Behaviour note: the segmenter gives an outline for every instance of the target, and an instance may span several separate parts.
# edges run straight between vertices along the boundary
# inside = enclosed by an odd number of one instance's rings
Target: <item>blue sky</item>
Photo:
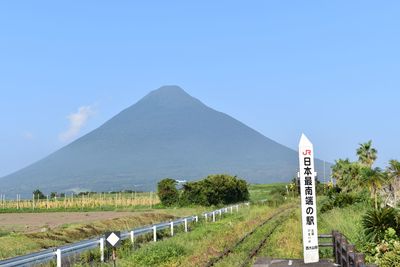
[[[358,143],[372,139],[379,154],[378,166],[383,167],[390,158],[400,159],[399,125],[400,97],[400,21],[398,14],[400,3],[396,1],[200,1],[145,1],[137,4],[133,1],[4,1],[0,3],[0,131],[0,176],[5,175],[41,158],[97,127],[123,109],[133,104],[150,91],[167,84],[176,84],[211,107],[231,115],[267,136],[296,150],[302,131],[312,140],[319,157],[329,161],[342,157],[354,158]]]

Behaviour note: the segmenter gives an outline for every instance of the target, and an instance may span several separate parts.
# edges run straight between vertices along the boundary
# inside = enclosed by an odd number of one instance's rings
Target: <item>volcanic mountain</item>
[[[183,180],[195,180],[211,174],[226,173],[239,176],[252,183],[267,183],[291,180],[296,175],[298,167],[297,152],[266,137],[233,118],[210,108],[177,86],[166,86],[151,92],[137,103],[124,110],[96,129],[34,164],[2,178],[0,192],[30,194],[34,189],[39,188],[46,192],[54,191],[63,192],[84,190],[97,191],[108,191],[126,189],[153,190],[158,180],[168,177]],[[316,159],[317,170],[321,170],[322,162]]]

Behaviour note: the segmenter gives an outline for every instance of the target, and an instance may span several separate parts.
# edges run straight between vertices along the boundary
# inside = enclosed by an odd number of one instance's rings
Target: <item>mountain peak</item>
[[[182,88],[176,85],[165,85],[153,91],[149,93],[152,94],[162,94],[166,93],[171,94],[171,93],[180,94],[187,94]]]
[[[185,107],[189,105],[194,105],[199,104],[204,105],[200,101],[190,95],[186,92],[180,87],[175,85],[167,85],[159,88],[151,92],[139,101],[140,104],[154,105],[158,106],[169,107]]]

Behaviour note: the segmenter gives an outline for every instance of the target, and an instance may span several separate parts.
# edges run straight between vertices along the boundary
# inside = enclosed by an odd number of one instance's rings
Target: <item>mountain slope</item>
[[[37,187],[47,191],[59,191],[83,190],[104,191],[126,189],[133,189],[135,184],[138,190],[146,190],[153,189],[157,181],[166,177],[191,180],[200,178],[213,173],[228,173],[240,176],[254,183],[264,183],[290,180],[296,174],[298,166],[297,152],[277,143],[229,116],[208,107],[176,86],[166,86],[150,93],[134,105],[124,110],[98,128],[45,158],[23,169],[1,179],[2,183],[1,191],[24,193],[29,193]],[[321,169],[321,162],[316,160],[317,169]]]

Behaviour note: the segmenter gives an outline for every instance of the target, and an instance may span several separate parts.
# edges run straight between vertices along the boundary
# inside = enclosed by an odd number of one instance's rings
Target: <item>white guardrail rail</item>
[[[101,261],[104,262],[104,253],[105,243],[104,236],[100,236],[95,238],[86,240],[56,248],[47,249],[42,251],[25,255],[7,259],[0,261],[0,267],[25,266],[32,266],[45,263],[56,259],[57,267],[62,267],[62,257],[66,257],[79,254],[88,250],[98,248],[100,249]],[[193,222],[198,222],[200,217],[195,215],[178,219],[174,221],[166,222],[142,227],[131,230],[132,231],[121,232],[121,239],[123,240],[130,239],[133,245],[136,237],[153,232],[153,241],[157,242],[157,231],[170,228],[172,237],[174,234],[174,227],[181,225],[183,225],[186,233],[188,230],[188,223]],[[238,212],[240,204],[230,206],[201,214],[205,221],[210,221],[214,222],[217,220],[217,216],[222,217],[222,214],[229,213]],[[249,203],[245,203],[244,205],[249,205]]]

